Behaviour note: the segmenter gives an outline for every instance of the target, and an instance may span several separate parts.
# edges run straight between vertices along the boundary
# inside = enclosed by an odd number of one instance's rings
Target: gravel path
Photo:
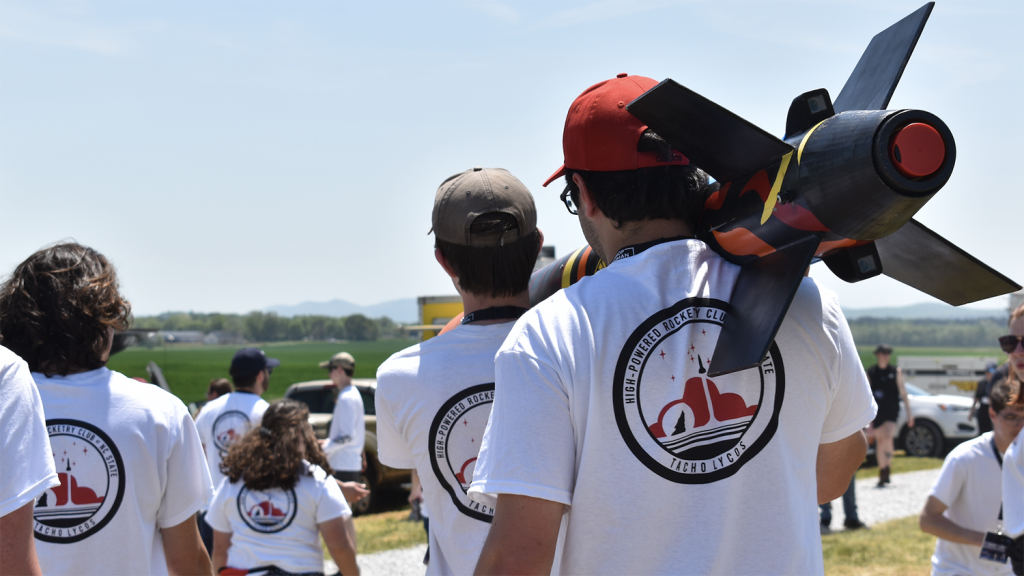
[[[876,488],[877,478],[856,481],[856,496],[859,520],[869,526],[894,519],[918,515],[924,506],[927,494],[939,473],[939,468],[893,475],[890,485],[884,488]],[[831,526],[833,530],[841,529],[845,518],[841,497],[832,502],[832,519]]]
[[[925,503],[926,495],[939,473],[939,469],[934,469],[894,475],[890,486],[880,489],[875,487],[878,479],[857,480],[856,487],[858,514],[860,520],[870,526],[890,520],[919,514]],[[357,560],[363,576],[423,576],[425,569],[422,561],[426,548],[424,544],[412,548],[388,551],[358,556]],[[845,517],[841,498],[833,501],[832,528],[841,530]]]

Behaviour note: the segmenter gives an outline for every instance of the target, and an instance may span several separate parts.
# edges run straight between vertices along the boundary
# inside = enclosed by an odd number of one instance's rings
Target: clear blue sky
[[[780,136],[789,104],[798,93],[823,86],[836,96],[872,36],[919,7],[923,1],[789,2],[285,2],[70,2],[0,1],[0,277],[41,246],[69,237],[102,251],[118,266],[123,288],[140,316],[171,310],[243,312],[272,305],[339,298],[362,304],[454,291],[433,258],[430,215],[435,188],[446,176],[476,165],[508,167],[537,197],[540,226],[560,255],[585,243],[577,223],[556,199],[560,189],[540,185],[561,162],[561,130],[568,105],[583,88],[621,72],[674,79]],[[1024,195],[1022,187],[1024,49],[1018,39],[1024,22],[1024,2],[939,1],[889,107],[926,109],[944,119],[957,139],[957,166],[949,183],[916,218],[1018,282],[1024,281],[1021,235]],[[818,264],[811,275],[839,293],[844,307],[900,305],[933,300],[886,277],[847,286]]]

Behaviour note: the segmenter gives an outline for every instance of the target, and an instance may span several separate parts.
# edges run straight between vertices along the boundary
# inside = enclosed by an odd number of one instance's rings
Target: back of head
[[[997,414],[1003,410],[1008,405],[1021,405],[1021,381],[1019,377],[1011,371],[1007,378],[1004,378],[994,384],[989,393],[991,407]]]
[[[216,378],[210,381],[208,389],[208,395],[214,395],[218,397],[232,392],[232,384],[227,378]]]
[[[308,421],[309,409],[304,403],[290,399],[281,399],[273,401],[263,415],[260,427],[251,430],[240,440],[232,445],[221,464],[221,470],[233,483],[241,479],[250,490],[264,490],[275,487],[285,489],[293,487],[297,481],[304,459],[325,469],[328,473],[332,471]]]
[[[41,372],[49,376],[99,368],[105,364],[103,357],[109,343],[109,329],[124,330],[129,326],[130,303],[119,295],[116,271],[104,256],[92,249],[75,243],[63,243],[39,250],[19,265],[8,280],[0,288],[0,339],[4,345],[26,360],[32,371]]]
[[[563,132],[564,164],[545,182],[545,186],[563,174],[574,203],[579,204],[579,190],[573,179],[574,174],[580,174],[594,198],[595,203],[602,213],[618,226],[631,222],[662,219],[678,219],[692,225],[708,192],[708,179],[706,174],[690,164],[688,159],[626,110],[626,105],[657,84],[652,78],[620,74],[615,78],[594,85],[581,94],[570,107]]]
[[[532,196],[526,187],[506,170],[494,168],[474,168],[445,179],[436,194],[432,220],[435,244],[455,272],[462,290],[480,297],[497,298],[516,295],[526,291],[540,247],[540,235],[536,225],[536,210]]]

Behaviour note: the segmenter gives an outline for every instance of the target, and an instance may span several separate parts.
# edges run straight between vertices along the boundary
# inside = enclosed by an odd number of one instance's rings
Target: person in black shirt
[[[989,362],[986,366],[985,377],[978,382],[970,411],[968,415],[968,419],[973,419],[976,415],[979,426],[979,435],[992,431],[992,421],[988,413],[989,401],[989,395],[991,388],[994,383],[994,376],[997,371],[997,365],[993,362]]]
[[[907,427],[914,427],[914,420],[903,382],[902,369],[889,364],[892,349],[888,345],[880,344],[875,349],[877,364],[867,369],[867,376],[878,407],[877,415],[871,426],[875,438],[876,456],[879,468],[879,479],[877,487],[882,488],[890,483],[890,464],[894,450],[893,443],[899,410],[899,403],[902,398],[907,412]]]

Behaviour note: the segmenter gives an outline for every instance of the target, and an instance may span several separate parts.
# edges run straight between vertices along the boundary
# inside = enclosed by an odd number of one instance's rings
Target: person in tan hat
[[[376,393],[378,456],[388,466],[413,469],[419,479],[425,508],[429,510],[429,574],[471,574],[489,529],[494,508],[472,501],[466,493],[494,398],[494,355],[518,318],[530,305],[528,290],[531,273],[544,238],[536,225],[536,211],[530,191],[508,171],[496,168],[473,168],[446,179],[437,190],[432,217],[436,259],[463,299],[464,317],[456,328],[393,355],[378,368]]]
[[[364,405],[359,391],[352,385],[355,363],[353,356],[347,352],[339,352],[326,361],[320,362],[319,367],[327,369],[330,380],[338,387],[338,393],[328,437],[323,448],[337,479],[343,482],[358,482],[365,463],[363,454],[365,435]]]
[[[473,500],[495,508],[491,529],[475,571],[481,574],[630,574],[823,574],[816,504],[841,496],[867,449],[862,430],[875,414],[870,389],[836,297],[804,278],[767,356],[756,368],[710,377],[709,369],[734,290],[757,290],[738,283],[739,269],[694,236],[702,207],[717,200],[706,174],[628,111],[628,104],[658,83],[653,79],[623,74],[585,90],[569,108],[563,133],[564,164],[552,178],[565,177],[564,201],[593,249],[608,266],[540,302],[519,319],[495,355],[495,399],[468,491]],[[560,564],[553,565],[561,528]],[[622,496],[623,481],[630,486],[629,497]]]

